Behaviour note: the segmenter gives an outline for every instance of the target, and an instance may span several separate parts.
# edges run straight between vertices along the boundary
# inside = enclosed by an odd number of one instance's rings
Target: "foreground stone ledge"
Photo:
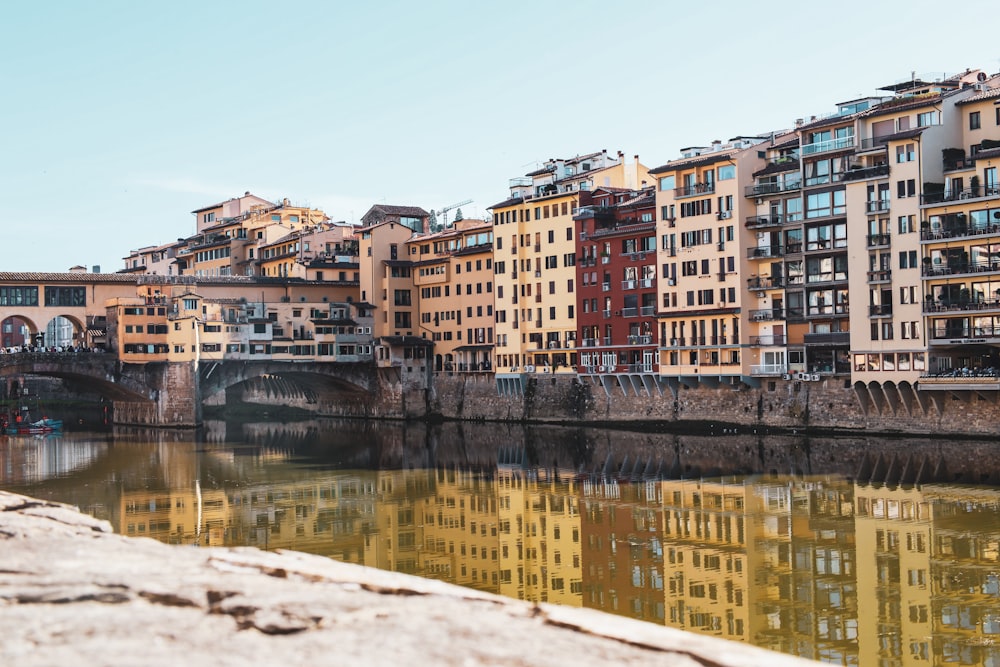
[[[0,491],[0,664],[22,667],[37,665],[234,665],[363,664],[367,666],[412,664],[441,665],[701,665],[791,667],[817,664],[742,644],[716,639],[588,610],[521,602],[439,582],[339,562],[297,552],[268,552],[246,548],[206,548],[170,546],[146,538],[130,538],[114,534],[110,525],[65,506]]]

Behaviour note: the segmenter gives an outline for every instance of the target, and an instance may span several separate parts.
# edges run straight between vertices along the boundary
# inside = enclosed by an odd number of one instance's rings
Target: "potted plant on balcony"
[[[980,180],[978,175],[973,175],[970,179],[970,191],[972,197],[980,197]]]

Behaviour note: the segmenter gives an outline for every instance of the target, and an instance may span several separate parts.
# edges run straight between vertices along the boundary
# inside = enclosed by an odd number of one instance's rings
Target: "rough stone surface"
[[[524,393],[498,396],[497,383],[491,376],[437,374],[434,379],[436,399],[430,407],[448,419],[485,420],[526,420],[567,423],[636,422],[718,422],[763,428],[804,429],[915,434],[963,434],[973,436],[996,433],[1000,417],[1000,392],[907,392],[902,395],[889,390],[847,385],[841,380],[830,378],[815,382],[774,380],[762,382],[762,388],[702,387],[657,388],[654,381],[637,376],[607,376],[606,382],[569,375],[525,375]]]
[[[814,663],[748,646],[586,610],[523,603],[441,583],[347,564],[295,552],[168,546],[152,540],[128,538],[112,533],[109,525],[65,506],[0,491],[0,664],[24,667],[39,665],[298,665],[302,664],[427,665],[699,665],[791,667]]]

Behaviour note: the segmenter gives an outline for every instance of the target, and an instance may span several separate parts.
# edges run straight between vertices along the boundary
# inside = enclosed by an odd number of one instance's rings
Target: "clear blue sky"
[[[0,191],[3,201],[0,271],[63,271],[76,264],[117,272],[129,251],[194,234],[192,210],[249,191],[264,197],[322,208],[335,220],[355,221],[375,202],[418,205],[430,210],[471,198],[465,217],[480,216],[508,195],[507,182],[546,159],[602,150],[637,155],[650,168],[678,156],[679,147],[793,126],[794,118],[833,111],[835,102],[874,93],[877,86],[918,75],[982,68],[992,74],[1000,69],[995,1],[969,0],[953,6],[942,2],[696,2],[421,2],[163,2],[56,0],[5,3],[1,10]]]

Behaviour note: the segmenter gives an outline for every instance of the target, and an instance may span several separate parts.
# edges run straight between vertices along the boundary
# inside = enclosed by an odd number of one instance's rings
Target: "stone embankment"
[[[433,581],[367,568],[295,552],[267,552],[251,549],[181,547],[116,535],[108,525],[70,507],[0,491],[0,664],[27,667],[38,665],[298,665],[302,664],[401,665],[681,665],[800,667],[814,663],[748,646],[587,610],[525,603]]]
[[[752,429],[767,429],[816,433],[951,434],[978,437],[995,434],[1000,420],[1000,391],[921,391],[850,384],[843,379],[829,378],[814,382],[774,380],[764,382],[760,388],[711,386],[663,388],[647,377],[612,376],[597,380],[569,375],[526,375],[522,381],[500,381],[486,375],[449,376],[441,373],[435,379],[429,410],[447,419],[582,424],[620,423],[687,424],[730,424]]]

